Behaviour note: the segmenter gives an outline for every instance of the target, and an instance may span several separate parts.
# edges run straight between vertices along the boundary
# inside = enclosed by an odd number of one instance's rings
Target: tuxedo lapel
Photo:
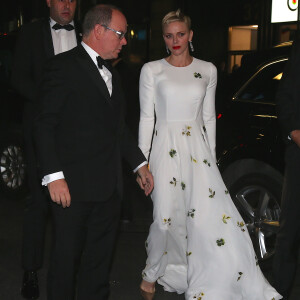
[[[111,101],[110,100],[110,95],[106,85],[101,75],[100,74],[98,69],[88,54],[80,44],[78,47],[79,55],[77,56],[78,60],[79,63],[88,75],[93,83],[98,87],[101,93],[109,104],[112,105]]]
[[[44,20],[42,28],[43,38],[43,42],[44,48],[46,55],[47,58],[50,58],[55,55],[54,53],[54,49],[51,32],[51,31],[48,18],[47,20]]]

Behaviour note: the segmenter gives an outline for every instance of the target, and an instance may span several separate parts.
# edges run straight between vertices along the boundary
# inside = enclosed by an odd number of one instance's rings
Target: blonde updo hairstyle
[[[164,27],[169,24],[173,22],[184,22],[187,26],[189,31],[190,29],[191,31],[191,20],[189,16],[183,14],[180,9],[175,10],[177,11],[172,11],[167,14],[162,20],[162,30],[164,33]]]

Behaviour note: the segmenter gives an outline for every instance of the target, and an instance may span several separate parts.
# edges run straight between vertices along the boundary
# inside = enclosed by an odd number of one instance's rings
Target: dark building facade
[[[293,39],[297,31],[297,22],[271,23],[271,16],[272,0],[237,0],[215,1],[173,0],[114,0],[110,1],[88,0],[77,0],[77,19],[82,19],[86,10],[91,6],[98,3],[111,3],[121,8],[127,17],[129,25],[128,45],[125,49],[123,56],[130,62],[140,64],[146,61],[158,59],[167,55],[162,37],[161,26],[161,20],[167,12],[180,8],[191,17],[194,34],[193,42],[195,50],[195,56],[205,60],[211,61],[218,65],[224,62],[232,65],[239,60],[241,55],[249,51],[266,49],[288,39]],[[24,23],[43,16],[47,16],[48,12],[45,0],[14,0],[0,4],[0,33],[16,30]],[[246,38],[248,33],[251,45],[245,46],[239,46],[239,42]],[[233,29],[239,29],[238,35],[231,34]]]

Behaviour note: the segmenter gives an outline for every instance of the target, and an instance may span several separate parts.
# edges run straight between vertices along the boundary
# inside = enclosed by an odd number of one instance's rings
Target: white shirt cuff
[[[145,161],[142,163],[133,170],[133,171],[135,174],[137,170],[143,166],[149,164],[147,163],[149,162]]]
[[[63,179],[65,178],[63,172],[61,171],[54,173],[44,176],[42,180],[42,184],[43,186],[47,186],[50,182],[52,182],[56,180]]]

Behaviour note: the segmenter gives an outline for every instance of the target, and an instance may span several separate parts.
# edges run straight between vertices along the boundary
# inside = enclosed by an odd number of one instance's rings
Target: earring
[[[170,54],[169,48],[166,46],[166,48],[167,54]]]
[[[192,42],[193,41],[189,41],[189,45],[190,45],[191,52],[194,52],[194,48]]]

